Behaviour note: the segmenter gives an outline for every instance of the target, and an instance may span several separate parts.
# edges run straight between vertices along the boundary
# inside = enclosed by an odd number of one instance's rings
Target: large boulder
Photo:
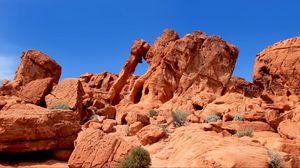
[[[82,86],[79,80],[75,78],[68,78],[61,81],[59,85],[55,86],[50,94],[46,96],[46,104],[48,108],[55,108],[53,109],[60,108],[60,106],[63,106],[69,108],[75,111],[76,111],[78,118],[81,119],[82,117],[82,97],[84,93]]]
[[[273,45],[268,47],[258,54],[256,58],[253,75],[253,80],[255,84],[261,86],[268,94],[272,95],[281,96],[300,95],[300,46],[300,37],[296,37],[278,42]]]
[[[129,141],[125,141],[122,137],[111,133],[110,134],[106,134],[99,129],[89,128],[79,133],[78,137],[75,142],[75,148],[68,162],[69,168],[87,168],[110,167],[115,167],[118,162],[122,160],[135,145]]]
[[[80,129],[80,125],[76,119],[75,115],[72,111],[64,110],[50,110],[33,105],[29,104],[16,104],[9,107],[8,109],[0,111],[0,153],[14,153],[29,152],[49,150],[62,149],[72,149],[74,140],[75,140]]]
[[[146,145],[155,143],[156,142],[161,138],[165,136],[165,132],[164,132],[163,128],[155,125],[149,125],[144,127],[139,131],[137,132],[137,136],[140,141],[142,145]]]
[[[61,75],[61,66],[58,64],[53,60],[46,55],[38,51],[34,50],[28,50],[27,52],[23,52],[21,57],[22,61],[17,70],[14,78],[14,82],[13,84],[14,88],[18,88],[25,85],[30,82],[39,79],[50,77],[52,78],[54,83],[58,83],[59,79]]]
[[[38,105],[42,105],[40,104],[43,103],[45,104],[45,96],[50,93],[53,85],[53,79],[51,78],[45,78],[43,79],[38,79],[30,82],[23,87],[21,89],[18,95],[18,96],[26,102],[31,103]]]
[[[300,129],[300,105],[298,105],[295,109],[291,110],[292,114],[290,117],[283,121],[279,123],[278,128],[277,127],[278,132],[282,137],[294,140],[300,140],[300,133],[299,135]]]

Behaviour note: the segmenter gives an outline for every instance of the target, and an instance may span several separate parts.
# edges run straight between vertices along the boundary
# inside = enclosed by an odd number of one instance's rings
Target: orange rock
[[[143,125],[147,125],[150,124],[150,120],[148,116],[148,115],[145,114],[141,112],[139,113],[133,112],[129,112],[128,114],[127,112],[126,118],[125,118],[127,122],[128,125],[129,123],[129,125],[134,123],[138,121],[140,121]]]
[[[3,152],[15,153],[59,149],[73,149],[73,141],[75,140],[80,129],[80,126],[73,112],[65,110],[50,110],[33,105],[29,104],[16,104],[9,107],[9,109],[3,110],[0,113],[0,151]]]
[[[14,78],[14,82],[13,84],[14,88],[18,88],[25,85],[30,82],[35,80],[50,77],[52,78],[54,83],[58,83],[61,73],[61,69],[60,65],[46,55],[38,51],[34,50],[28,50],[27,52],[23,52],[21,57],[22,61],[17,70]]]
[[[129,129],[128,135],[131,136],[137,135],[136,134],[137,132],[143,128],[143,124],[139,121],[136,122],[132,124],[130,124]]]
[[[254,83],[264,88],[267,93],[271,95],[281,96],[300,95],[300,89],[299,91],[300,81],[300,68],[299,64],[300,62],[299,58],[300,54],[300,47],[299,49],[300,41],[300,37],[296,37],[281,41],[270,46],[266,48],[260,53],[257,55],[255,63],[253,75],[253,79]]]
[[[51,92],[52,86],[53,85],[52,78],[43,78],[45,79],[40,79],[32,81],[28,83],[23,87],[21,89],[18,95],[20,98],[26,102],[31,103],[38,105],[42,104],[40,103],[45,103],[45,96]]]
[[[201,130],[199,124],[193,124],[193,123],[186,126],[177,128],[174,133],[170,134],[167,140],[161,141],[145,147],[151,153],[152,165],[154,167],[236,167],[261,167],[268,168],[268,153],[266,147],[256,142],[251,142],[251,140],[237,138],[233,136],[226,136],[213,132],[205,132]]]
[[[89,128],[84,131],[80,132],[76,140],[75,144],[75,148],[68,162],[68,166],[71,168],[79,168],[102,167],[115,167],[117,162],[121,161],[125,156],[135,145],[126,141],[122,138],[116,135],[112,134],[106,134],[102,131],[97,129],[93,129]]]
[[[109,119],[107,119],[103,121],[103,123],[102,130],[106,133],[112,132],[115,125],[117,125],[117,122],[115,120]]]
[[[101,109],[96,111],[96,113],[102,116],[104,116],[109,119],[115,119],[116,113],[116,108],[108,104],[103,108]]]
[[[163,129],[162,128],[155,125],[150,125],[143,127],[137,134],[137,136],[139,139],[142,145],[146,145],[155,143],[156,142],[161,138],[164,137],[165,133]]]
[[[61,81],[59,85],[55,86],[50,94],[46,96],[46,103],[48,108],[54,108],[57,106],[62,105],[66,106],[75,111],[76,111],[78,118],[81,119],[82,115],[82,97],[84,94],[84,90],[83,92],[82,86],[78,79],[74,78],[68,78]]]
[[[114,82],[113,86],[112,86],[109,91],[110,99],[110,103],[114,105],[118,104],[120,101],[120,95],[119,95],[126,83],[126,82],[129,78],[133,74],[138,63],[142,63],[142,57],[145,56],[148,51],[150,47],[150,46],[146,41],[142,40],[136,40],[133,45],[131,49],[130,56],[129,60],[127,60],[122,70],[119,75],[118,79]]]

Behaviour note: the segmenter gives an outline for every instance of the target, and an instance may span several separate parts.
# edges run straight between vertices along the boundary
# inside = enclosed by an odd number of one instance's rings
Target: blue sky
[[[165,28],[172,28],[182,36],[195,30],[205,31],[209,35],[219,35],[225,40],[237,46],[240,52],[234,73],[235,76],[241,76],[252,82],[252,73],[255,56],[265,47],[278,41],[300,35],[300,15],[299,11],[300,1],[258,0],[205,0],[150,0],[146,1],[138,0],[33,0],[0,0],[0,79],[13,77],[14,72],[19,64],[21,52],[30,49],[37,49],[47,54],[59,63],[63,68],[62,78],[71,77],[77,77],[86,72],[99,73],[105,71],[119,73],[126,59],[128,59],[130,48],[134,40],[141,38],[152,44]],[[147,67],[146,63],[137,66],[136,74],[143,74]]]

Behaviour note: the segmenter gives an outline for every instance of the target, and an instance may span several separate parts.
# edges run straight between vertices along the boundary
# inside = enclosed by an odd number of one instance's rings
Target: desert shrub
[[[279,154],[275,152],[271,152],[269,151],[268,153],[270,158],[269,163],[269,167],[272,168],[283,168],[283,160],[282,158]]]
[[[49,107],[51,109],[60,109],[67,110],[71,109],[68,105],[60,103],[58,104],[56,104]]]
[[[234,121],[244,121],[244,116],[240,114],[235,114],[233,118]]]
[[[206,123],[215,122],[221,119],[221,117],[217,115],[213,114],[214,115],[208,115],[205,120]]]
[[[169,132],[169,130],[168,132],[167,125],[162,124],[158,124],[157,126],[163,129],[164,132],[167,137]]]
[[[247,136],[252,137],[253,135],[253,128],[251,127],[243,127],[238,130],[237,131],[235,135],[240,138],[240,137]]]
[[[158,116],[158,112],[153,109],[150,109],[148,113],[149,117],[153,118],[154,117]]]
[[[124,158],[124,160],[119,163],[118,167],[121,168],[149,168],[151,165],[151,159],[150,155],[148,151],[141,147],[137,147],[133,148],[128,156]]]
[[[183,126],[185,123],[187,119],[187,116],[190,114],[187,112],[182,111],[178,110],[174,111],[176,112],[172,112],[173,124],[178,127],[181,126]]]

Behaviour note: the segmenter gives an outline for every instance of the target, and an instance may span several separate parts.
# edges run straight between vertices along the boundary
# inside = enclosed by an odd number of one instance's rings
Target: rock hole
[[[288,90],[286,94],[288,98],[291,94],[292,93]]]
[[[202,110],[204,108],[202,106],[195,104],[193,104],[194,111],[195,110]]]
[[[149,92],[149,88],[147,86],[145,90],[145,94],[146,96]]]
[[[134,98],[134,104],[138,103],[138,101],[139,103],[142,96],[143,86],[137,93]]]

